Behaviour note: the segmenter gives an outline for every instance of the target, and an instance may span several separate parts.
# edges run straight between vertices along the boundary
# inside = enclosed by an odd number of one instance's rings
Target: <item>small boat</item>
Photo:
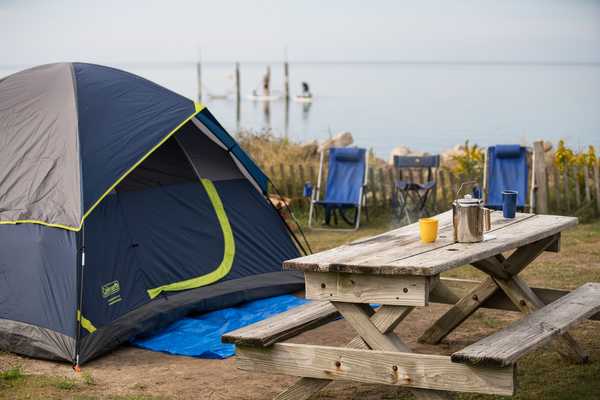
[[[212,100],[225,100],[229,98],[230,98],[230,94],[208,94],[208,97]]]
[[[313,97],[312,94],[310,95],[297,95],[294,97],[294,101],[301,103],[310,103],[313,101]]]
[[[254,92],[248,95],[247,96],[248,99],[255,101],[272,101],[280,99],[283,95],[279,93],[272,93],[268,95],[260,94],[258,94],[255,90]]]

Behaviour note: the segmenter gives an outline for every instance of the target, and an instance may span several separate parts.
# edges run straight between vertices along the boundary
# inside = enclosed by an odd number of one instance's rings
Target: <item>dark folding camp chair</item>
[[[329,225],[332,216],[336,224],[338,213],[345,222],[353,226],[352,230],[358,229],[360,224],[361,208],[365,206],[365,211],[368,221],[368,214],[364,189],[367,183],[367,153],[365,148],[329,148],[328,170],[325,194],[323,200],[319,199],[323,171],[324,153],[322,153],[316,190],[313,193],[309,214],[309,227],[312,228],[313,216],[316,206],[322,207],[325,212],[325,224]],[[354,217],[349,217],[346,213],[354,209]]]
[[[496,145],[487,148],[484,175],[484,198],[486,207],[498,210],[502,210],[502,192],[505,190],[513,190],[518,192],[517,199],[517,209],[524,212],[528,207],[527,203],[528,187],[528,148],[518,145]]]
[[[411,222],[411,214],[416,215],[419,217],[430,215],[432,212],[433,204],[428,204],[428,200],[434,192],[436,187],[435,174],[435,170],[439,168],[440,160],[439,154],[430,156],[394,156],[394,166],[398,173],[399,179],[395,181],[394,194],[392,198],[392,207],[395,211],[396,216],[401,219],[405,216],[410,224]],[[425,182],[420,183],[413,179],[413,172],[422,170],[427,168],[427,176]]]

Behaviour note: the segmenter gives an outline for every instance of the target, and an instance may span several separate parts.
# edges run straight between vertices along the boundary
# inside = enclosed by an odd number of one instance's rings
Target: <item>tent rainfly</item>
[[[229,306],[240,302],[301,289],[304,281],[297,274],[280,270],[282,261],[300,255],[288,229],[266,196],[268,179],[206,108],[143,78],[109,67],[80,63],[61,63],[40,66],[0,79],[0,349],[26,355],[81,364],[144,332],[159,328],[192,311],[203,311]]]

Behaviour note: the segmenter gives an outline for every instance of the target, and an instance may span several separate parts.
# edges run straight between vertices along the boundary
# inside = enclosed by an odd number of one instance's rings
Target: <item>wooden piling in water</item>
[[[284,63],[284,95],[286,100],[289,100],[290,96],[289,91],[289,64],[286,59]]]
[[[202,99],[202,88],[201,69],[201,63],[199,60],[196,64],[197,80],[197,99],[198,103],[201,103]]]
[[[240,66],[239,62],[235,62],[235,74],[236,96],[236,117],[237,129],[239,130],[240,126],[241,116],[241,85]]]

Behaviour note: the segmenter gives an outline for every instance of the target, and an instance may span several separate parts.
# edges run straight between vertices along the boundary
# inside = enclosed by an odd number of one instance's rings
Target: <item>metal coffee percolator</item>
[[[490,230],[491,226],[491,210],[483,207],[483,200],[476,198],[467,193],[464,197],[459,198],[463,186],[467,184],[475,183],[477,182],[464,182],[460,187],[457,193],[456,198],[452,204],[454,241],[461,243],[469,243],[482,242],[484,238],[484,232]]]

